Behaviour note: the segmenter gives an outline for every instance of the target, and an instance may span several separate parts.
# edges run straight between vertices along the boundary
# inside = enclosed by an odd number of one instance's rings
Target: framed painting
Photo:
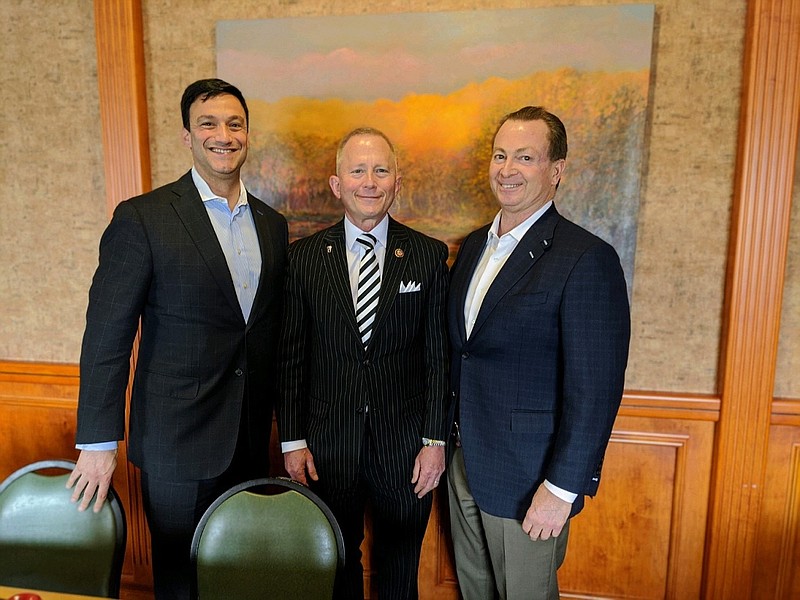
[[[614,245],[620,255],[630,288],[633,269],[649,87],[654,15],[654,5],[595,6],[222,21],[217,23],[217,75],[241,88],[250,107],[250,154],[243,176],[249,190],[288,217],[292,238],[303,237],[341,218],[343,208],[328,187],[328,179],[335,171],[335,149],[342,136],[357,126],[373,126],[385,132],[396,146],[403,183],[391,214],[403,222],[449,243],[452,257],[464,235],[493,218],[498,209],[487,182],[492,139],[500,117],[525,105],[543,106],[564,120],[570,144],[566,172],[555,200],[561,212]]]

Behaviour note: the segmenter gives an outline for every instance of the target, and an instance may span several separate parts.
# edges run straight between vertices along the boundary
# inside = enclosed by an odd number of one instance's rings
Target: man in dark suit
[[[394,150],[386,135],[368,128],[352,131],[340,144],[330,188],[344,206],[345,218],[335,225],[290,245],[287,273],[280,381],[281,393],[278,421],[286,469],[293,478],[311,485],[329,505],[343,529],[347,564],[336,580],[336,598],[364,599],[360,546],[363,540],[365,501],[371,502],[373,525],[373,556],[380,600],[416,598],[419,555],[432,504],[431,492],[443,471],[447,389],[446,292],[448,251],[446,245],[398,223],[387,214],[401,185]]]
[[[603,458],[622,395],[630,332],[630,316],[625,281],[617,254],[611,246],[558,214],[553,200],[566,164],[567,136],[561,120],[539,107],[526,107],[504,117],[495,135],[489,172],[490,185],[501,208],[494,221],[466,237],[452,270],[448,325],[452,347],[451,367],[457,442],[448,473],[449,500],[458,579],[465,600],[484,600],[490,598],[558,598],[557,570],[565,556],[569,518],[582,510],[584,495],[596,494]]]
[[[133,340],[141,318],[141,333],[130,408],[128,456],[141,470],[143,503],[151,534],[155,598],[172,600],[189,597],[191,577],[189,550],[193,530],[205,510],[220,493],[237,482],[268,473],[268,451],[276,378],[276,365],[288,234],[286,219],[246,191],[239,175],[248,151],[248,109],[239,89],[223,81],[209,78],[189,85],[182,96],[183,139],[193,156],[193,168],[175,182],[120,204],[101,240],[99,265],[90,290],[86,329],[82,345],[77,440],[81,452],[68,486],[75,486],[73,498],[84,511],[96,492],[98,511],[106,496],[116,462],[116,446],[125,431],[125,395]]]

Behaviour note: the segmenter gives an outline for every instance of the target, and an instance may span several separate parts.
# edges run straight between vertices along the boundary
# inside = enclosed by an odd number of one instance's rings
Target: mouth
[[[216,154],[224,155],[233,153],[237,151],[236,149],[230,148],[209,148],[209,151]]]
[[[520,183],[516,183],[514,184],[500,184],[500,188],[504,190],[513,190],[518,188],[522,186],[522,184]]]

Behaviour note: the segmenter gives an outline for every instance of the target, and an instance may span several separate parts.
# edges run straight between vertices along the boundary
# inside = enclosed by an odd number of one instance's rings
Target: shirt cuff
[[[112,441],[110,442],[88,443],[80,444],[76,444],[75,448],[80,450],[95,451],[101,451],[116,450],[118,445],[117,441]]]
[[[570,492],[551,483],[548,480],[544,480],[543,485],[553,494],[562,500],[569,503],[573,503],[577,497],[577,494]]]
[[[307,448],[307,444],[305,438],[300,440],[290,441],[281,443],[281,449],[282,453],[285,453],[306,448]]]

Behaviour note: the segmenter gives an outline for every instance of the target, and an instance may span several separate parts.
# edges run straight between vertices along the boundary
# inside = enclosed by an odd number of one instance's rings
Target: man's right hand
[[[100,511],[107,497],[116,463],[117,450],[81,450],[77,463],[66,484],[67,488],[75,487],[70,501],[75,502],[81,499],[78,510],[85,511],[96,493],[96,501],[92,512],[96,513]]]
[[[318,476],[315,467],[312,453],[306,448],[302,448],[284,453],[284,459],[285,467],[291,478],[305,485],[309,485],[307,477],[314,481],[318,481]]]

